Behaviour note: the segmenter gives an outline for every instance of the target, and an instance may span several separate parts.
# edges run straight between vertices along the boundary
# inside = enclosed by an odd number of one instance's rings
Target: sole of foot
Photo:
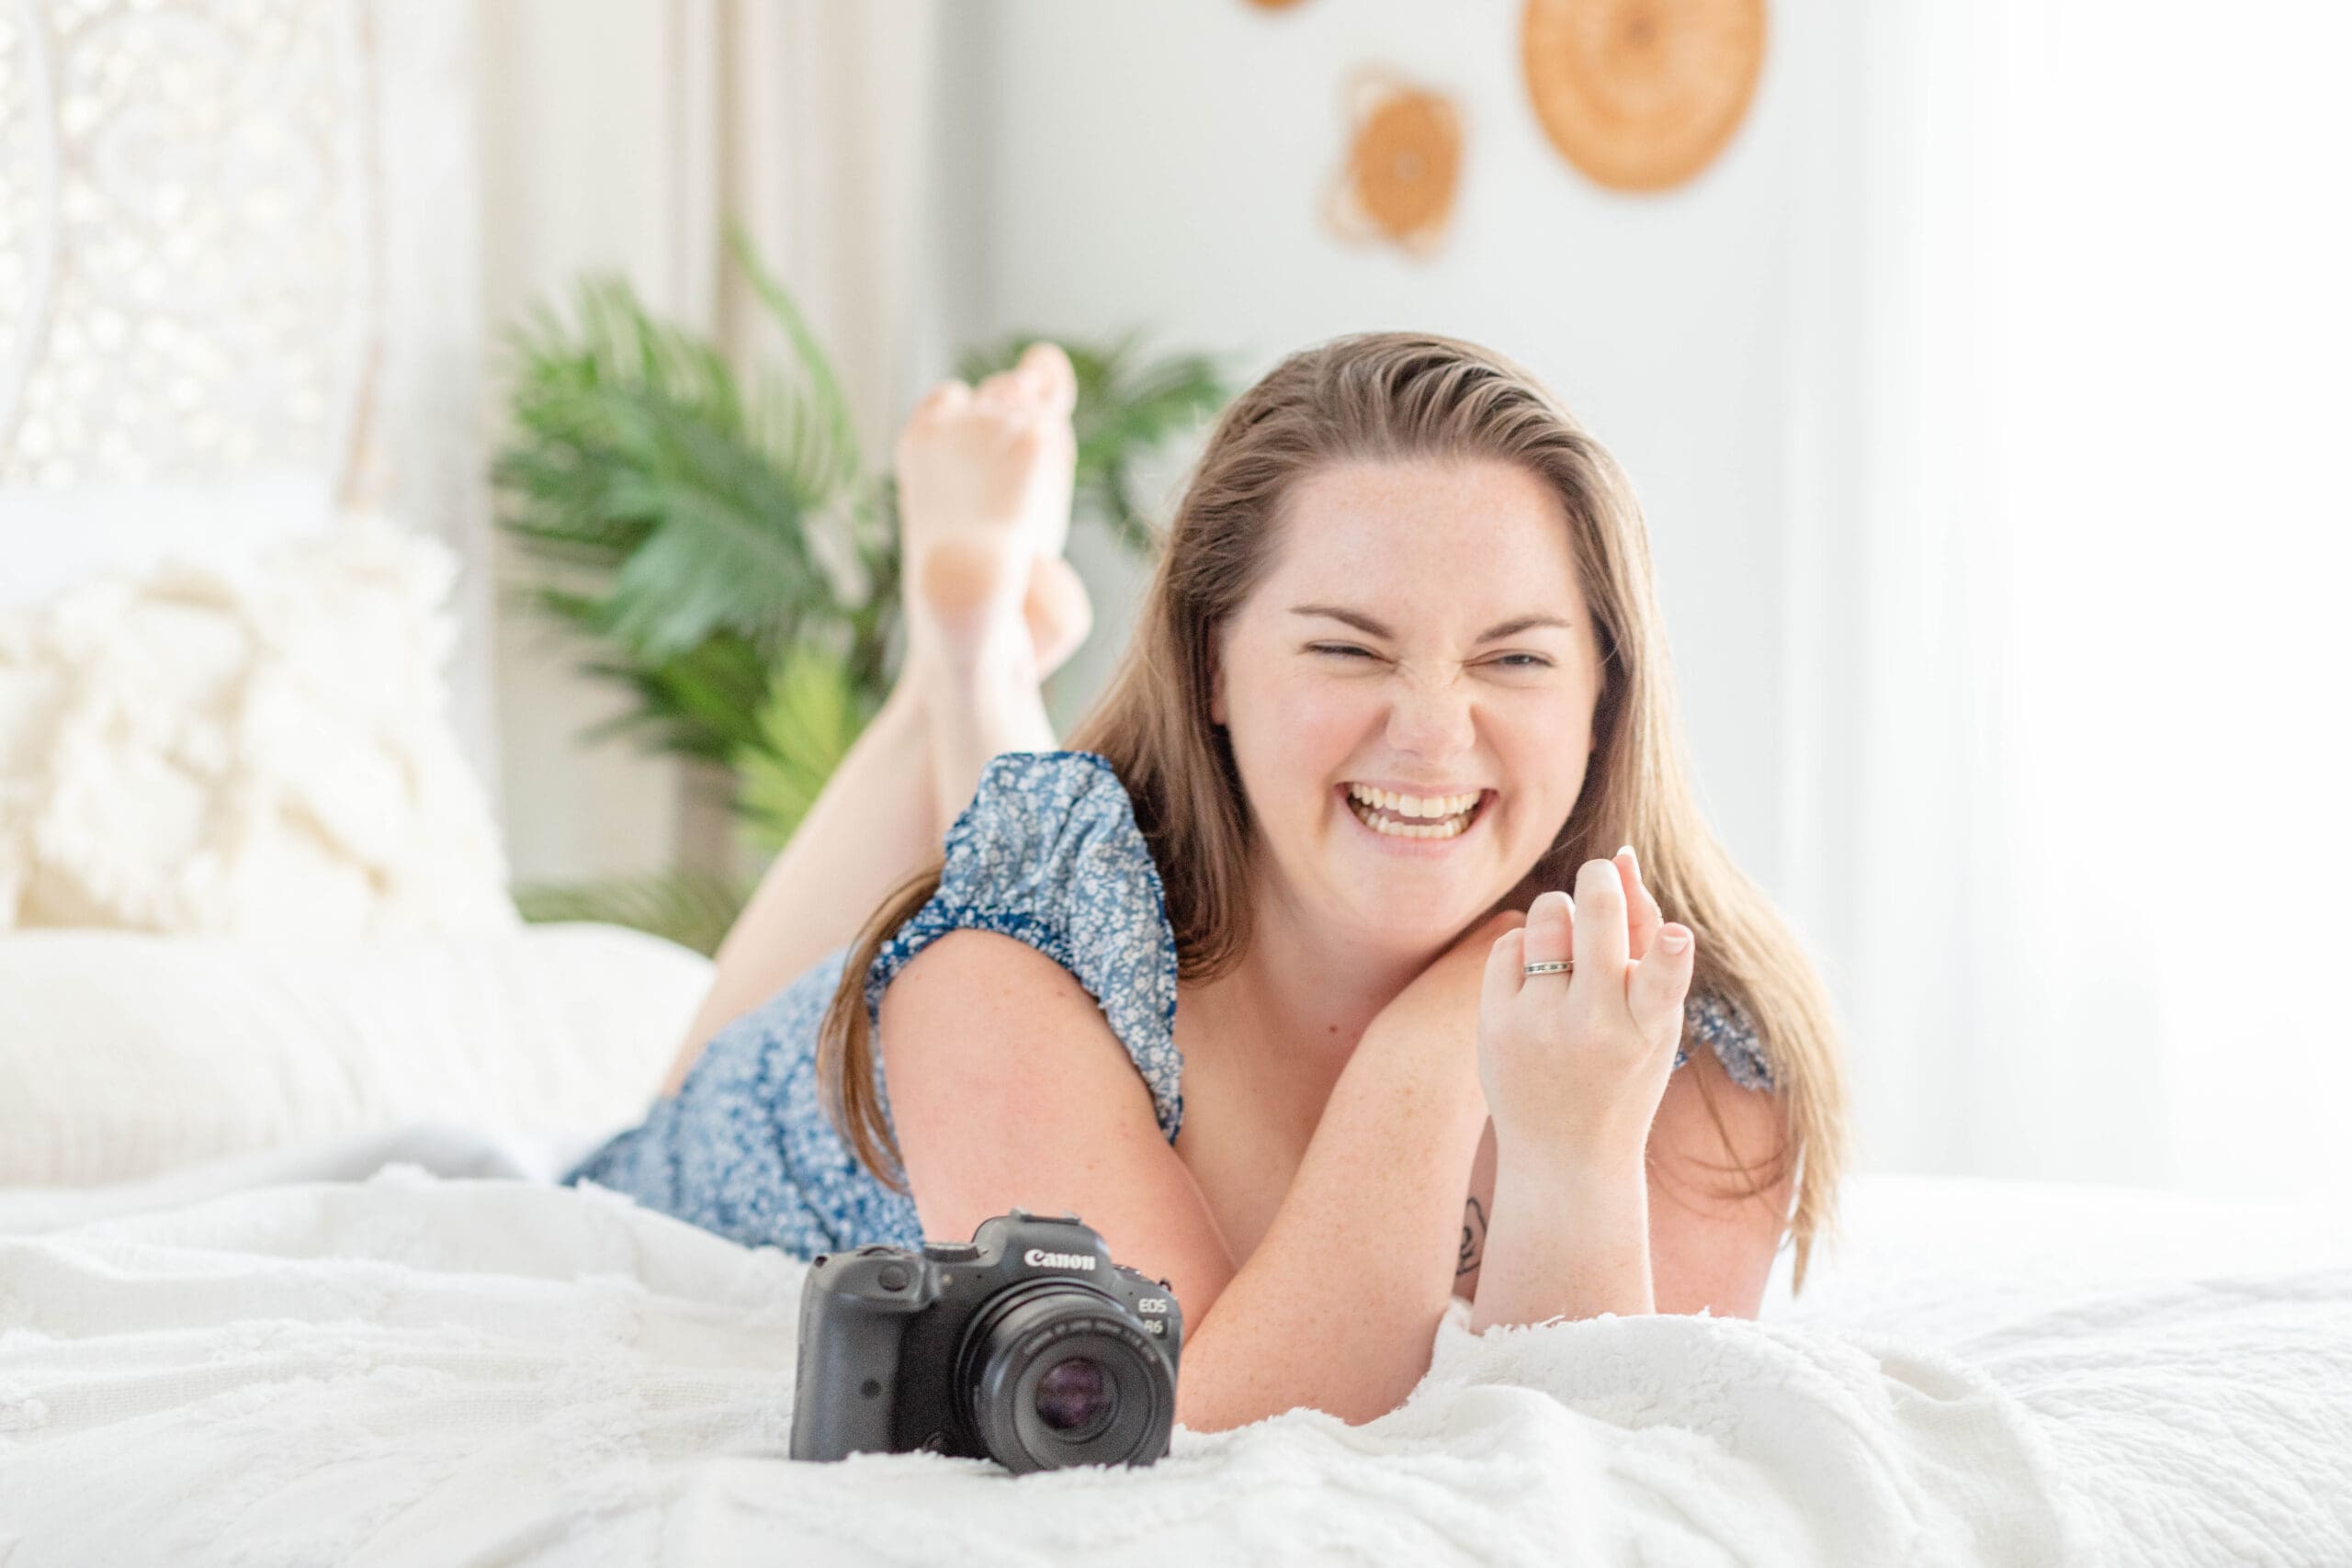
[[[1076,380],[1066,355],[1053,344],[1034,344],[1014,368],[985,378],[976,389],[950,380],[927,394],[910,417],[896,448],[906,591],[904,604],[910,649],[947,667],[967,666],[1026,629],[1040,677],[1068,659],[1091,628],[1091,606],[1075,573],[1059,554],[1068,532],[1076,450],[1070,420]]]
[[[950,539],[934,547],[922,567],[919,589],[933,625],[941,635],[938,648],[954,660],[959,653],[975,653],[991,647],[1009,625],[1008,610],[1015,586],[1021,590],[1018,610],[1040,681],[1065,663],[1091,632],[1091,603],[1077,572],[1061,558],[1034,558],[1025,580],[1014,581],[1020,563],[1003,553]]]

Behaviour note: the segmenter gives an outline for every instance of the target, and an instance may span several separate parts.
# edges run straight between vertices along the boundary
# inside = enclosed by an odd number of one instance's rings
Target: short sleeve
[[[1688,997],[1684,1011],[1686,1038],[1694,1035],[1711,1046],[1733,1081],[1745,1089],[1772,1090],[1777,1087],[1758,1035],[1744,1008],[1729,998],[1705,993]],[[1679,1069],[1689,1058],[1687,1046],[1679,1047],[1673,1066]]]
[[[1159,870],[1134,816],[1131,797],[1106,758],[1088,750],[1001,752],[986,765],[973,797],[945,836],[945,860],[938,890],[878,952],[868,970],[864,994],[878,1036],[880,998],[900,969],[934,939],[955,929],[988,930],[1021,940],[1069,969],[1098,1003],[1150,1089],[1159,1128],[1171,1142],[1182,1122],[1181,1066],[1173,1033],[1177,992],[1177,953]]]

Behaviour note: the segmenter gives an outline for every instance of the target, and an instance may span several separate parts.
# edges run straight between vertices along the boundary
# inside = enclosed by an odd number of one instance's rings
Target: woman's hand
[[[1523,929],[1505,932],[1493,942],[1483,976],[1478,1031],[1479,1071],[1502,1160],[1638,1168],[1678,1046],[1696,951],[1688,927],[1661,923],[1659,908],[1642,883],[1630,848],[1614,862],[1594,860],[1578,868],[1574,902],[1558,891],[1543,892],[1532,904]],[[1574,956],[1574,973],[1523,974],[1524,964]]]

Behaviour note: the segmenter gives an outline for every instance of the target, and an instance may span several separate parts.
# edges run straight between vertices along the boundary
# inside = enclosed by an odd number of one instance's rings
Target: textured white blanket
[[[1440,1326],[1431,1373],[1405,1408],[1360,1428],[1304,1409],[1231,1434],[1177,1432],[1172,1455],[1152,1468],[1010,1475],[981,1461],[876,1454],[830,1466],[786,1461],[800,1264],[771,1250],[747,1250],[603,1194],[514,1181],[439,1179],[403,1167],[363,1183],[269,1186],[163,1211],[0,1237],[0,1563],[718,1563],[1127,1562],[1754,1563],[2344,1562],[2352,1554],[2352,1269],[2314,1269],[2091,1296],[1976,1336],[1906,1342],[1825,1324],[1615,1318],[1471,1337],[1459,1316]]]

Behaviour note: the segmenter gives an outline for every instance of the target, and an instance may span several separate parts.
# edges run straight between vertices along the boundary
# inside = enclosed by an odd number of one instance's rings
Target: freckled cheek
[[[1294,681],[1276,684],[1267,709],[1268,740],[1274,763],[1308,788],[1319,790],[1338,779],[1351,761],[1361,761],[1367,750],[1376,746],[1383,724],[1381,703],[1368,694],[1351,692],[1335,682]]]
[[[1572,809],[1580,794],[1589,744],[1589,716],[1574,705],[1545,703],[1499,708],[1490,715],[1485,734],[1501,761],[1504,787],[1512,794],[1510,818],[1532,831],[1550,832]]]

